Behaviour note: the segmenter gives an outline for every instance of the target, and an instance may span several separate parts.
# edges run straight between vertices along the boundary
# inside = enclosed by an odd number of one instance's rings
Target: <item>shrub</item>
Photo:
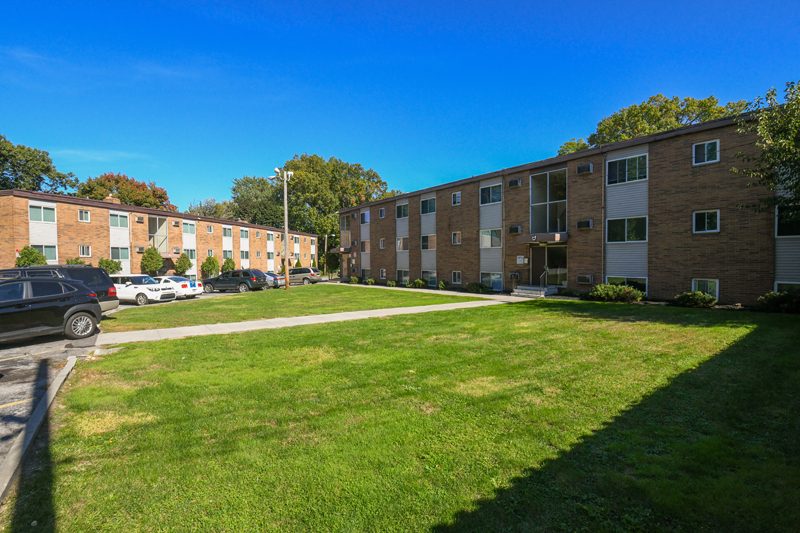
[[[593,286],[587,298],[591,300],[615,302],[631,302],[640,301],[644,295],[644,293],[630,286],[607,284],[601,284]]]
[[[222,270],[223,272],[227,271],[231,271],[236,269],[236,265],[234,260],[230,257],[225,259],[222,265]]]
[[[472,293],[485,294],[489,293],[492,289],[491,287],[481,283],[472,282],[467,284],[466,287],[467,291]]]
[[[192,268],[193,264],[188,255],[184,251],[179,257],[174,266],[175,273],[180,276],[183,276],[188,270]]]
[[[25,245],[20,251],[18,256],[15,261],[15,266],[18,267],[36,265],[47,265],[47,258],[41,253],[29,245]]]
[[[358,284],[360,281],[359,277],[355,276],[351,276],[349,282],[351,284]]]
[[[220,271],[220,265],[218,260],[216,257],[210,256],[205,259],[200,268],[204,276],[208,278],[217,276]]]
[[[800,291],[782,291],[777,293],[773,292],[769,292],[758,298],[757,303],[757,308],[762,311],[767,312],[800,313]]]
[[[103,269],[106,270],[108,274],[116,274],[122,270],[122,265],[121,261],[117,261],[110,259],[100,258],[98,262],[98,266]]]
[[[450,282],[445,280],[441,280],[438,285],[439,290],[445,290],[449,288],[450,284]]]
[[[373,285],[375,284],[375,280],[373,278],[369,278],[365,280],[365,284],[369,285]]]
[[[84,261],[79,258],[71,258],[66,260],[65,264],[70,265],[86,265],[86,262]]]
[[[693,292],[686,292],[675,297],[675,303],[680,306],[684,307],[703,308],[710,308],[717,304],[717,299],[711,295],[705,294],[699,291],[695,291]]]
[[[144,251],[140,264],[142,272],[154,274],[163,267],[163,258],[156,248],[150,247]]]
[[[407,287],[412,288],[423,288],[426,286],[426,282],[421,279],[417,279],[413,281],[408,280],[410,281],[407,282]]]
[[[396,287],[397,284],[396,281],[388,281],[387,284],[388,287]]]

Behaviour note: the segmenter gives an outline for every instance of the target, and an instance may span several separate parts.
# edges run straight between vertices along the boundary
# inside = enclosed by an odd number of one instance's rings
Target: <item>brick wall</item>
[[[577,284],[578,274],[592,274],[595,285],[603,282],[603,250],[604,232],[603,207],[603,155],[596,156],[569,162],[567,169],[567,192],[568,204],[567,219],[568,227],[567,256],[568,279],[567,288],[575,291],[588,292],[592,285]],[[577,175],[577,166],[586,163],[593,163],[593,172],[589,174]],[[593,219],[593,228],[588,230],[577,230],[577,222],[584,219]]]
[[[146,273],[141,270],[141,262],[143,253],[136,251],[136,247],[144,247],[146,250],[149,246],[148,227],[148,216],[133,212],[129,213],[129,222],[131,245],[130,255],[131,261],[131,273]],[[137,222],[137,217],[143,218],[143,222]]]
[[[452,271],[462,271],[462,287],[471,282],[479,282],[479,260],[480,256],[479,241],[479,182],[475,182],[437,191],[437,213],[436,217],[437,235],[437,275],[440,280],[452,281]],[[452,245],[452,232],[461,231],[461,245]],[[457,206],[452,206],[452,196],[453,192],[461,192],[461,204]]]
[[[530,265],[517,264],[517,255],[528,256],[528,246],[524,243],[517,243],[517,235],[510,235],[508,230],[511,225],[521,225],[523,233],[529,232],[530,223],[529,219],[530,179],[530,172],[525,171],[508,175],[503,178],[503,205],[505,222],[502,232],[504,255],[504,277],[503,284],[505,289],[510,290],[521,284],[529,284],[530,272]],[[509,181],[518,177],[522,186],[513,188],[509,187]],[[511,280],[511,272],[519,272],[520,280]]]
[[[87,263],[97,265],[100,258],[110,258],[109,217],[109,210],[96,207],[82,207],[77,205],[60,203],[57,207],[58,254],[60,263],[65,263],[67,259],[79,258],[79,245],[91,245],[91,258],[80,258]],[[79,210],[85,210],[90,212],[90,222],[79,222]]]
[[[27,217],[23,219],[15,213],[15,204],[16,198],[11,196],[0,197],[0,234],[4,235],[7,240],[5,245],[0,247],[0,268],[9,268],[14,266],[16,255],[16,250],[20,249],[28,243],[28,237],[27,232],[28,228]],[[22,235],[18,235],[18,226],[24,226],[26,234],[23,241]]]
[[[373,277],[377,283],[384,284],[389,281],[396,281],[396,217],[395,204],[393,200],[370,207],[370,228],[371,242],[370,263]],[[386,269],[386,279],[380,279],[380,269]],[[378,214],[381,207],[385,210],[385,216],[382,220]],[[385,239],[385,249],[380,249],[380,238]]]

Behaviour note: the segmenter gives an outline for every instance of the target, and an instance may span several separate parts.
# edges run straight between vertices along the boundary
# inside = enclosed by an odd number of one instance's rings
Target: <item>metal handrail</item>
[[[547,286],[547,277],[548,271],[546,267],[545,270],[540,276],[540,289],[545,290]]]

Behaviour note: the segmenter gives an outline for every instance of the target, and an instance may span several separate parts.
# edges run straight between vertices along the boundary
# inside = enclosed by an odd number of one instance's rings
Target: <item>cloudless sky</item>
[[[409,191],[554,156],[563,141],[590,134],[603,117],[657,93],[703,98],[713,94],[722,102],[753,98],[800,76],[800,1],[720,2],[511,2],[495,1],[345,2],[102,2],[4,0],[0,6],[0,132],[13,142],[49,151],[59,171],[75,173],[81,179],[117,171],[166,188],[172,201],[184,210],[192,200],[229,197],[232,179],[246,175],[268,175],[296,154],[316,153],[373,168],[394,188]]]

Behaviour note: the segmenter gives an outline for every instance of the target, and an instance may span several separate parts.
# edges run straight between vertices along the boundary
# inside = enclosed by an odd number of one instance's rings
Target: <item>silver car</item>
[[[290,283],[301,283],[305,285],[321,281],[322,274],[320,270],[310,267],[290,268],[289,275]]]

